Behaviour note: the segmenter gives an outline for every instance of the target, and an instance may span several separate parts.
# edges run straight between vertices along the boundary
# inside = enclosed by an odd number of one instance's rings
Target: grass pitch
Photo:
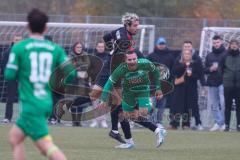
[[[169,131],[166,139],[166,143],[158,149],[155,148],[155,135],[146,129],[141,129],[133,130],[133,135],[136,146],[134,149],[126,150],[114,149],[114,146],[118,144],[107,136],[109,130],[105,129],[77,128],[69,127],[62,127],[54,126],[50,127],[50,131],[56,143],[64,152],[67,156],[69,160],[239,160],[240,156],[240,133],[234,132],[225,133],[223,132],[205,132],[183,131]],[[12,153],[9,145],[7,141],[7,135],[11,125],[0,125],[0,159],[5,160],[12,160]],[[36,149],[31,141],[28,138],[25,144],[27,155],[27,159],[32,160],[45,160]]]

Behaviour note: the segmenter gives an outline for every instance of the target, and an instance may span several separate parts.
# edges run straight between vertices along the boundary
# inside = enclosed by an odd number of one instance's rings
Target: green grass
[[[134,130],[133,134],[136,145],[136,148],[131,150],[124,150],[114,149],[114,146],[118,144],[107,136],[108,130],[104,129],[77,128],[69,127],[55,127],[50,127],[51,132],[57,145],[65,152],[69,160],[146,160],[238,160],[240,156],[240,133],[234,132],[225,133],[221,132],[204,132],[182,131],[169,131],[166,139],[166,143],[158,149],[155,148],[155,138],[154,134],[147,130],[143,129]],[[7,141],[7,135],[11,125],[0,125],[0,159],[7,160],[13,159],[12,158],[10,146]],[[44,159],[36,149],[31,141],[28,139],[25,144],[27,153],[27,159],[36,160],[42,160]]]

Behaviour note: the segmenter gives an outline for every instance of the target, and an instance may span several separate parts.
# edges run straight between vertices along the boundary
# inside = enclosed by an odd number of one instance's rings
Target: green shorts
[[[47,119],[49,115],[49,111],[46,111],[44,115],[44,112],[40,112],[40,114],[36,115],[37,114],[33,114],[26,112],[22,112],[20,113],[20,117],[17,119],[16,124],[22,130],[26,136],[28,136],[34,141],[36,141],[48,135],[49,133],[47,122]],[[33,107],[29,105],[31,104],[26,103],[21,103],[21,107]]]
[[[148,92],[143,92],[137,93],[129,92],[127,93],[123,93],[122,102],[122,107],[123,111],[128,112],[133,112],[136,107],[137,104],[139,108],[147,108],[149,112],[151,110],[152,104],[150,98],[150,93]]]

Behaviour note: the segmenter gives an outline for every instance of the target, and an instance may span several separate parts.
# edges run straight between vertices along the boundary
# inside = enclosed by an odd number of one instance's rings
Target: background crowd
[[[169,129],[177,129],[181,127],[183,129],[191,129],[217,131],[230,131],[231,110],[236,110],[236,130],[240,132],[240,60],[239,41],[232,39],[229,43],[228,49],[224,47],[221,35],[215,35],[212,40],[212,52],[208,54],[204,60],[199,56],[198,51],[195,50],[191,41],[186,39],[182,44],[182,47],[178,54],[177,54],[167,47],[167,42],[164,37],[160,37],[156,40],[154,52],[146,54],[146,58],[153,62],[158,66],[165,65],[169,71],[169,75],[164,80],[172,84],[174,88],[171,92],[165,95],[163,99],[159,100],[152,98],[153,106],[153,110],[151,119],[160,125],[167,125]],[[80,42],[74,43],[68,53],[69,57],[80,56],[82,61],[75,63],[82,63],[81,67],[76,68],[77,72],[77,76],[73,82],[76,85],[83,85],[87,87],[93,86],[96,78],[96,64],[93,57],[98,57],[104,64],[109,54],[103,41],[98,41],[95,48],[91,53],[86,53],[84,43]],[[16,100],[17,81],[6,81],[6,87],[7,91],[6,98],[5,116],[2,122],[6,124],[12,122],[13,108],[13,104]],[[98,102],[91,103],[90,97],[74,96],[70,98],[75,99],[72,110],[72,126],[81,126],[81,114],[73,114],[82,111],[89,106],[96,107]],[[202,119],[200,114],[199,97],[200,89],[207,91],[207,107],[210,108],[213,121],[213,126],[206,128],[202,125]],[[1,65],[0,74],[3,74],[9,54],[12,45],[23,39],[21,35],[15,35],[9,48],[4,50],[1,59]],[[108,126],[106,114],[93,120],[89,125],[91,127],[100,127],[107,128]],[[65,96],[57,93],[53,93],[54,105],[60,100]],[[56,124],[61,122],[55,117],[54,112],[49,120],[49,124]],[[195,124],[190,123],[194,118]],[[45,38],[51,40],[51,37],[47,36]],[[169,108],[169,112],[166,112],[165,108]]]

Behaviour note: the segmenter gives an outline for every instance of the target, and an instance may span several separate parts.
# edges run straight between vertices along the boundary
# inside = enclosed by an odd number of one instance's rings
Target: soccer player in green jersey
[[[135,122],[147,128],[156,133],[157,137],[157,143],[156,147],[160,147],[164,141],[164,137],[167,131],[163,128],[159,128],[151,122],[146,118],[150,109],[151,109],[150,94],[151,87],[149,77],[149,72],[153,73],[154,77],[155,85],[155,95],[157,99],[161,99],[163,96],[161,89],[160,80],[160,76],[159,71],[155,65],[146,59],[138,59],[135,52],[131,52],[125,55],[125,62],[118,66],[111,75],[108,80],[104,87],[101,97],[102,102],[101,102],[99,107],[106,107],[107,103],[106,102],[108,98],[109,93],[113,88],[114,84],[121,80],[122,80],[122,102],[123,116],[124,120],[129,120],[129,118]],[[121,148],[130,148],[135,146],[132,139],[126,141],[128,142],[117,147]],[[135,108],[137,103],[139,108]]]
[[[47,125],[47,118],[51,115],[52,109],[52,97],[50,89],[48,85],[49,79],[54,69],[67,60],[67,55],[61,47],[54,43],[43,38],[43,34],[46,30],[46,24],[48,21],[48,15],[37,9],[32,9],[27,16],[28,28],[30,37],[13,46],[6,68],[4,76],[6,80],[12,80],[17,79],[19,83],[20,115],[15,124],[11,129],[9,135],[9,140],[13,150],[14,160],[25,160],[24,141],[26,137],[30,137],[35,143],[36,147],[40,150],[43,155],[52,160],[66,160],[66,158],[62,151],[54,144],[49,133]]]

